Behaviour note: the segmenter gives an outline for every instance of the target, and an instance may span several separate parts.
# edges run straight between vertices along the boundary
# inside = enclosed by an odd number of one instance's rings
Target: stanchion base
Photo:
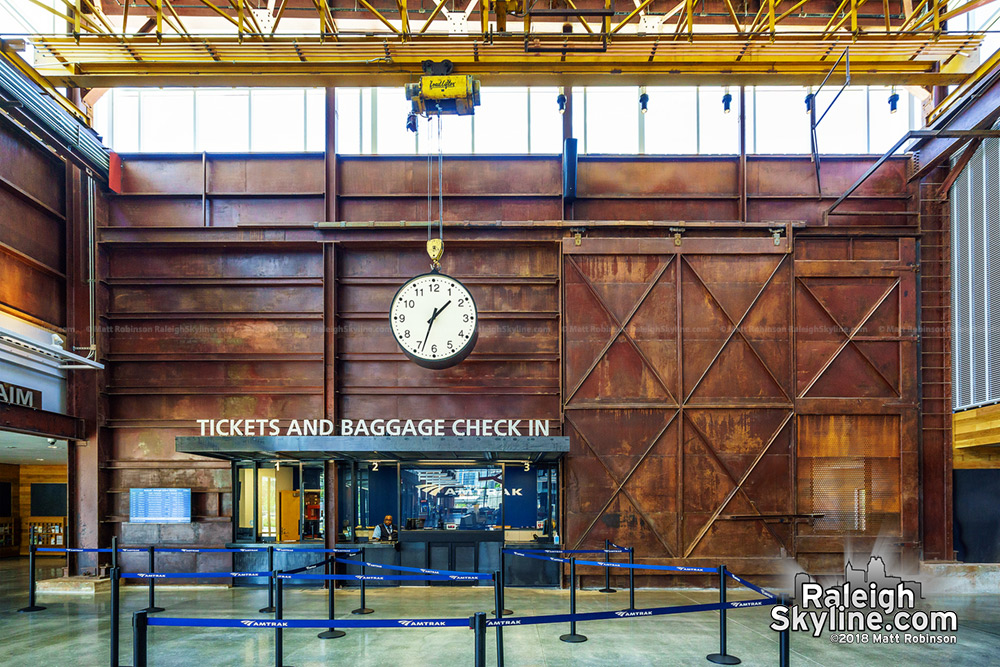
[[[35,606],[24,607],[26,608],[17,609],[18,613],[30,613],[44,610],[47,608],[43,606],[33,605]]]
[[[259,609],[259,613],[274,613],[277,609],[273,606],[268,606],[270,607],[266,607]]]
[[[587,641],[588,639],[586,636],[578,634],[565,634],[558,637],[561,641],[569,643],[581,643]]]
[[[318,634],[317,637],[321,639],[326,639],[339,638],[345,636],[346,632],[339,630],[333,629],[328,630]]]
[[[710,654],[706,656],[707,660],[715,664],[730,665],[740,664],[741,660],[733,655],[716,653],[714,654]]]
[[[506,608],[502,610],[502,614],[501,615],[505,616],[509,615],[513,615],[513,611]],[[496,612],[491,610],[490,614],[495,616]]]
[[[374,610],[366,607],[364,608],[360,608],[352,610],[351,614],[368,614],[373,613]]]
[[[617,591],[616,589],[608,588],[603,588],[598,590],[598,592],[607,593],[616,593]]]
[[[141,611],[148,613],[153,613],[165,611],[165,609],[160,607],[152,606],[154,607],[148,607],[144,609],[140,610]]]

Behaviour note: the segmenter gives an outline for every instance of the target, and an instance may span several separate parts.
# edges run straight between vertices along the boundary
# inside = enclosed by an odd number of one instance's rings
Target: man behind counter
[[[372,536],[372,541],[392,541],[397,539],[398,528],[393,523],[393,519],[392,515],[385,515],[383,523],[378,525],[374,530]]]

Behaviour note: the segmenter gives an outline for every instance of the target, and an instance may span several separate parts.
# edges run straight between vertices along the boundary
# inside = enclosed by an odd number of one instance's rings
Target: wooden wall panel
[[[30,542],[29,533],[29,525],[31,521],[51,519],[60,519],[65,520],[67,516],[66,511],[61,515],[45,516],[34,516],[31,512],[31,484],[67,484],[67,465],[18,465],[18,505],[21,511],[19,523],[20,527],[20,555],[27,555]]]

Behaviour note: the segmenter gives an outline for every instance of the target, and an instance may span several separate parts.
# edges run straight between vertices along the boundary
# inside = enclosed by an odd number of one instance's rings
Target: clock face
[[[397,343],[407,356],[421,366],[434,369],[448,368],[462,361],[474,348],[478,334],[478,319],[475,301],[466,287],[455,279],[440,273],[433,272],[413,277],[396,292],[390,307],[390,324]]]

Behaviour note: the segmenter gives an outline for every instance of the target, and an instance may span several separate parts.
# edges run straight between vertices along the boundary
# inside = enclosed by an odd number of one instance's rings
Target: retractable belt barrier
[[[628,553],[629,550],[624,548],[611,548],[607,549],[575,550],[545,549],[518,549],[518,551],[526,553],[562,553],[569,554],[592,553]]]
[[[36,547],[35,552],[54,552],[77,553],[109,553],[113,550],[109,548],[81,548],[59,547],[58,548],[52,547]]]
[[[228,628],[261,628],[265,629],[282,628],[327,628],[330,622],[328,619],[283,619],[279,620],[263,619],[219,619],[148,617],[148,626],[201,627]],[[465,618],[453,618],[449,619],[337,619],[337,626],[349,628],[386,628],[469,627],[469,620]]]
[[[410,572],[432,575],[463,575],[483,579],[491,579],[493,574],[477,573],[462,571],[437,570],[426,568],[419,568],[386,564],[381,564],[364,561],[357,561],[338,558],[334,557],[333,560],[339,563],[343,564],[363,566],[378,569],[384,569],[397,571]]]
[[[197,572],[191,573],[121,573],[119,578],[132,579],[159,579],[182,578],[235,578],[258,577],[270,577],[273,573],[256,571],[258,572],[234,572],[212,573]]]
[[[493,579],[493,574],[466,573],[454,575],[335,575],[306,574],[280,573],[275,576],[282,580],[296,579],[346,581],[465,581],[487,579]]]
[[[645,569],[663,571],[690,572],[697,573],[718,573],[718,568],[710,568],[679,566],[673,566],[627,563],[621,563],[601,561],[576,560],[576,564],[603,567],[615,567],[627,569]],[[540,560],[544,560],[569,564],[571,559],[537,555],[528,551],[519,549],[503,549],[504,553]]]

